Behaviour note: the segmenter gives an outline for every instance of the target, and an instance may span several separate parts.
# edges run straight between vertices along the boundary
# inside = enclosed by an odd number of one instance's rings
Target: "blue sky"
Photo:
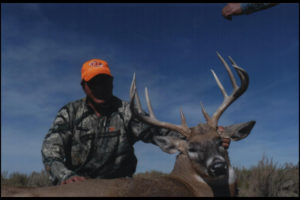
[[[256,165],[264,154],[278,164],[289,162],[296,164],[299,160],[299,4],[282,4],[253,14],[233,17],[232,21],[225,20],[220,13],[226,3],[202,4],[34,4],[14,4],[1,4],[1,170],[29,173],[33,171],[39,171],[43,168],[40,151],[43,139],[51,125],[59,109],[67,103],[85,97],[80,85],[80,73],[82,63],[92,58],[99,58],[107,61],[114,76],[114,94],[124,100],[129,100],[129,89],[133,73],[136,72],[137,85],[144,109],[146,109],[143,91],[147,85],[156,116],[161,120],[180,124],[179,111],[181,107],[190,127],[205,121],[201,112],[200,101],[204,104],[207,112],[212,114],[223,101],[223,97],[210,71],[214,69],[229,94],[233,90],[225,69],[217,57],[216,50],[229,62],[226,56],[230,56],[249,73],[250,83],[248,91],[226,110],[219,121],[219,125],[228,125],[253,120],[257,122],[250,135],[244,141],[232,142],[229,151],[232,164],[239,167],[250,167]],[[137,172],[156,170],[167,172],[172,170],[176,155],[164,153],[155,145],[139,142],[134,145],[138,160]]]

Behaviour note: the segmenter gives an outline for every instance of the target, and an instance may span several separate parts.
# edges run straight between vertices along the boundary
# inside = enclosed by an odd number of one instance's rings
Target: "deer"
[[[166,197],[179,196],[183,197],[186,196],[206,197],[213,196],[236,196],[238,191],[237,186],[237,177],[230,163],[228,152],[221,144],[223,138],[229,138],[234,141],[238,141],[247,137],[250,133],[256,122],[252,121],[226,126],[218,126],[218,121],[225,110],[247,90],[249,83],[249,77],[247,72],[236,64],[234,60],[229,56],[232,65],[239,77],[241,82],[239,87],[229,66],[222,56],[217,51],[217,55],[223,64],[230,78],[233,88],[231,95],[228,95],[215,72],[211,71],[224,97],[223,101],[212,116],[207,113],[201,102],[201,110],[207,123],[200,123],[193,127],[189,128],[182,110],[180,109],[181,125],[174,124],[158,120],[154,114],[149,96],[147,86],[145,89],[145,96],[149,114],[147,114],[143,111],[139,97],[137,93],[135,73],[134,74],[130,89],[130,107],[133,114],[140,120],[151,125],[175,131],[182,135],[182,137],[164,136],[155,136],[153,141],[165,152],[171,154],[178,152],[174,166],[171,173],[163,176],[146,178],[136,177],[130,178],[130,177],[111,179],[87,179],[86,181],[73,183],[64,185],[35,188],[3,188],[1,184],[1,196],[20,196],[24,197],[51,196],[98,196],[117,197],[162,196]]]

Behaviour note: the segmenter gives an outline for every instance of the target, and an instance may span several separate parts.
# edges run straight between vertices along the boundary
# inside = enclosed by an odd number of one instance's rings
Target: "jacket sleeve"
[[[71,137],[72,133],[70,125],[70,116],[67,108],[65,105],[58,113],[51,127],[45,137],[42,146],[42,151],[41,149],[43,163],[47,172],[49,173],[51,180],[53,184],[60,184],[64,180],[76,174],[66,167],[67,157],[66,153],[69,152]]]
[[[269,8],[278,4],[279,3],[241,3],[241,8],[244,14],[249,14],[265,9]]]

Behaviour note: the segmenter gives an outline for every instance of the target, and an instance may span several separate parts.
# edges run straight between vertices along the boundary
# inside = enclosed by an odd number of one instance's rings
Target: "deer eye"
[[[202,153],[206,151],[206,147],[205,149],[204,145],[201,145],[197,143],[198,144],[193,144],[189,146],[188,151],[192,153]]]
[[[200,149],[198,147],[200,146],[196,146],[198,145],[194,143],[190,143],[188,150],[189,152],[194,153],[198,151]]]

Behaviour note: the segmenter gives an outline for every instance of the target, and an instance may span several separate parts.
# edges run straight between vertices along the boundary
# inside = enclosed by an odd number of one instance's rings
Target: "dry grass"
[[[264,156],[259,162],[257,166],[252,167],[249,169],[242,168],[242,169],[235,168],[236,173],[238,178],[239,196],[246,197],[299,197],[299,165],[285,164],[283,166],[279,166],[270,159],[269,159]]]
[[[287,164],[282,165],[284,166],[279,166],[270,159],[263,156],[256,166],[251,167],[248,169],[244,168],[240,168],[234,167],[238,178],[239,196],[242,197],[299,197],[299,165]],[[1,184],[4,184],[8,186],[16,186],[35,187],[46,186],[51,185],[47,173],[43,170],[40,172],[33,172],[29,175],[24,174],[16,172],[9,175],[5,171],[1,173]],[[149,171],[151,172],[139,173],[133,176],[147,178],[152,177],[163,176],[167,174],[157,171]]]
[[[8,172],[5,171],[1,173],[1,185],[14,186],[19,186],[34,187],[47,186],[51,185],[48,174],[43,170],[40,172],[33,172],[29,175],[23,174],[25,173],[14,172],[9,175],[8,176]]]

